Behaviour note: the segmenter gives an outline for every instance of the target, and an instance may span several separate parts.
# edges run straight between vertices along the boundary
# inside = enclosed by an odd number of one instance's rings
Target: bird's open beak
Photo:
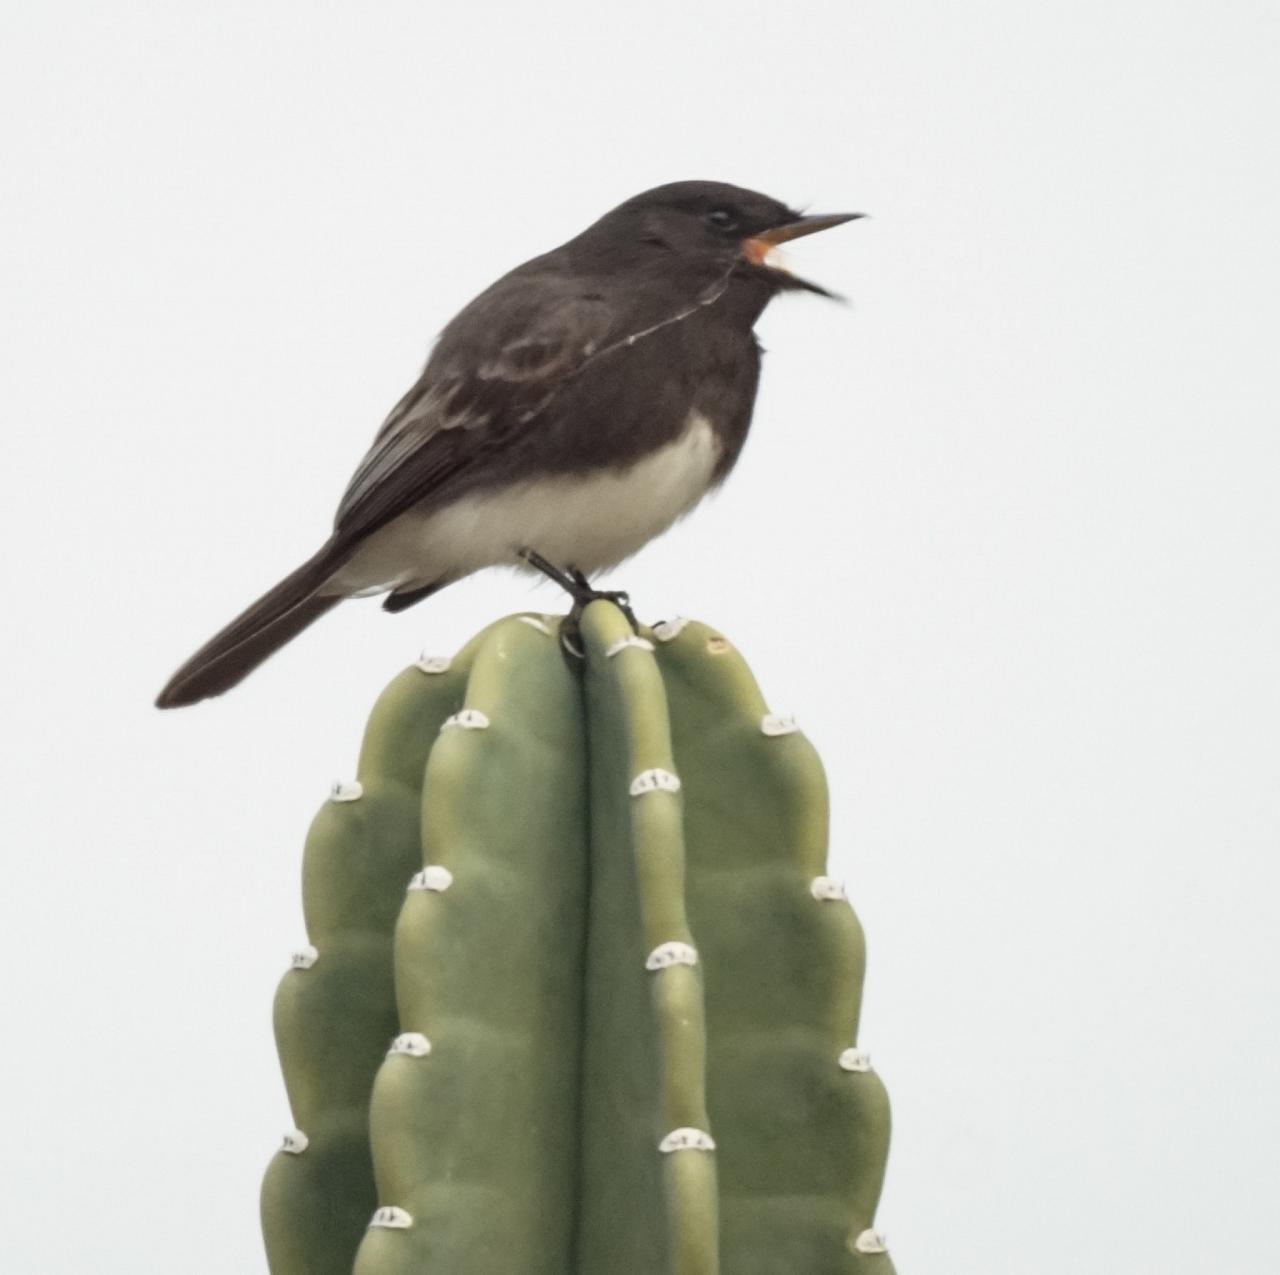
[[[772,249],[782,243],[834,227],[865,216],[863,213],[842,213],[838,214],[820,214],[803,216],[760,232],[743,240],[743,254],[755,264],[761,264]]]

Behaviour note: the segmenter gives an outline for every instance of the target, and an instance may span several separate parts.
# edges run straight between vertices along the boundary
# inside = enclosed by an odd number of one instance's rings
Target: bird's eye
[[[711,210],[706,216],[707,222],[718,229],[725,230],[734,230],[738,224],[737,215],[730,209],[721,207]]]

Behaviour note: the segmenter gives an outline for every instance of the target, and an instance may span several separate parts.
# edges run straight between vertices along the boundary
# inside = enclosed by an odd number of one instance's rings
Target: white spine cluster
[[[643,772],[635,777],[630,786],[630,795],[639,796],[658,791],[676,792],[680,790],[681,782],[674,773],[660,768],[655,768]]]
[[[413,1218],[406,1210],[397,1206],[383,1206],[376,1210],[369,1224],[369,1228],[388,1229],[407,1229],[413,1226]]]
[[[888,1252],[887,1239],[883,1233],[873,1228],[867,1228],[858,1235],[853,1244],[857,1252],[865,1254],[879,1254]]]
[[[778,737],[798,732],[799,728],[794,716],[786,715],[765,714],[761,720],[761,733],[768,737]]]
[[[708,1132],[693,1127],[683,1127],[675,1130],[666,1135],[659,1144],[659,1150],[664,1153],[669,1153],[685,1150],[713,1151],[716,1145],[713,1138]]]
[[[848,900],[844,884],[838,879],[826,876],[820,876],[811,881],[810,892],[814,898],[820,901],[839,901]]]
[[[395,1037],[388,1051],[388,1055],[405,1055],[413,1057],[424,1057],[430,1054],[432,1049],[430,1041],[424,1034],[416,1032],[406,1032]]]
[[[630,634],[615,641],[606,648],[605,655],[609,658],[613,658],[629,648],[651,652],[655,649],[652,643],[643,637],[634,634]]]
[[[409,891],[425,891],[442,892],[446,890],[453,884],[454,878],[449,869],[441,865],[428,865],[415,874],[411,879],[408,887]]]
[[[653,626],[654,635],[660,641],[665,643],[674,640],[690,622],[688,618],[678,616],[669,621],[663,621]]]
[[[297,970],[306,970],[312,968],[318,959],[319,953],[315,946],[308,944],[295,949],[291,955],[291,968]]]
[[[490,720],[486,714],[477,709],[464,709],[459,712],[448,717],[441,726],[441,731],[452,728],[458,728],[472,730],[486,729],[491,725]]]
[[[697,964],[697,953],[695,948],[680,941],[671,941],[662,944],[653,950],[646,960],[646,970],[655,971],[677,965],[693,966]]]

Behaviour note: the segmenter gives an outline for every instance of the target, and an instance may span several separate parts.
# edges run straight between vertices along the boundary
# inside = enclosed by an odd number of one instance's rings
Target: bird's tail
[[[157,697],[156,705],[161,708],[185,706],[222,693],[238,683],[266,659],[343,599],[335,595],[317,595],[318,590],[351,552],[334,537],[309,560],[287,576],[206,643],[178,669]]]

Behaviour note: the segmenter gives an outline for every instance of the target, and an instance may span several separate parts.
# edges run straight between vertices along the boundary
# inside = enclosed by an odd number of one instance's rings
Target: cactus
[[[893,1275],[874,1219],[888,1145],[888,1099],[855,1040],[864,954],[861,930],[838,885],[825,876],[827,793],[817,754],[790,721],[769,715],[747,667],[726,640],[700,624],[662,626],[636,637],[616,606],[590,605],[581,626],[588,656],[581,670],[566,665],[551,619],[520,615],[490,626],[453,661],[425,662],[404,672],[384,693],[369,723],[355,786],[339,788],[314,822],[303,863],[309,947],[280,985],[275,1027],[297,1127],[269,1168],[263,1190],[264,1230],[272,1275],[474,1275],[615,1272],[619,1275]]]

